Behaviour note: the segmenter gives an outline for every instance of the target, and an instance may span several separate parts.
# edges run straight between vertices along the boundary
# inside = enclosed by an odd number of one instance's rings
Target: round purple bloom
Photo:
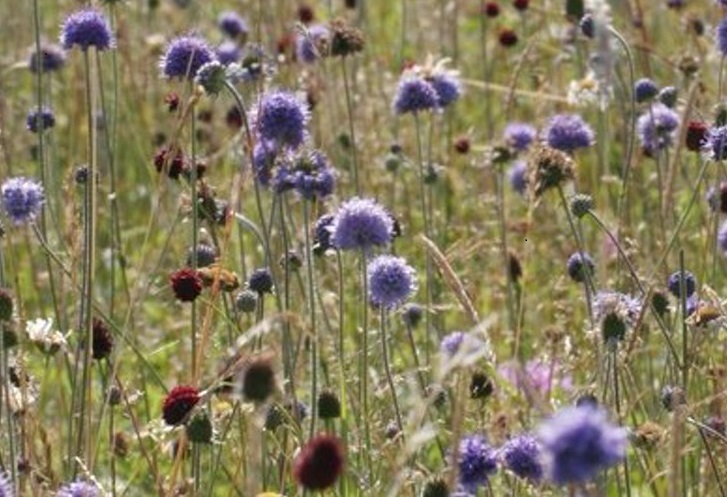
[[[716,31],[717,47],[723,56],[727,56],[727,16],[720,21],[717,27]]]
[[[543,469],[541,461],[541,448],[536,438],[529,434],[524,434],[511,439],[501,448],[500,453],[505,466],[519,477],[536,482],[542,478],[543,474]]]
[[[727,255],[727,220],[721,224],[719,229],[717,238],[720,249]]]
[[[541,424],[538,431],[538,436],[542,445],[545,465],[549,478],[557,484],[580,483],[591,479],[602,470],[619,463],[626,456],[627,434],[625,429],[614,425],[609,422],[605,413],[602,409],[586,404],[576,407],[570,407],[562,410]]]
[[[678,298],[681,293],[681,283],[682,279],[681,275],[681,271],[676,271],[669,276],[667,283],[668,289],[671,294]],[[689,271],[685,271],[683,277],[685,288],[685,296],[690,297],[693,295],[696,289],[696,280],[693,274]]]
[[[451,71],[448,71],[435,74],[429,78],[427,80],[434,89],[437,95],[437,106],[440,108],[445,108],[458,100],[462,92],[461,84],[458,78],[451,73]]]
[[[67,50],[71,49],[74,45],[78,45],[84,51],[93,46],[98,50],[105,50],[111,48],[115,45],[115,41],[106,17],[99,11],[93,8],[85,8],[71,14],[66,18],[61,27],[60,44]]]
[[[331,241],[331,229],[334,220],[334,216],[330,214],[323,215],[316,221],[314,229],[314,250],[318,253],[323,253],[330,248],[333,248]]]
[[[644,102],[653,98],[659,93],[659,89],[655,83],[651,79],[647,78],[641,78],[635,82],[634,87],[634,97],[637,102]]]
[[[521,195],[525,195],[528,186],[527,171],[527,165],[525,161],[515,161],[510,167],[508,171],[508,177],[512,188]]]
[[[549,121],[544,132],[547,144],[552,148],[566,152],[572,152],[580,148],[586,148],[593,144],[595,135],[589,125],[578,115],[572,115],[561,114],[552,117]]]
[[[255,178],[262,186],[266,187],[270,184],[272,177],[272,170],[275,163],[276,155],[275,150],[263,142],[259,141],[255,145],[253,149],[253,155],[252,159],[253,173]]]
[[[169,43],[165,52],[160,61],[160,66],[163,76],[167,78],[174,78],[193,79],[200,67],[216,59],[215,54],[203,38],[196,35],[188,35],[175,38]]]
[[[226,41],[219,45],[215,50],[215,52],[217,59],[221,64],[226,65],[237,62],[241,59],[242,51],[237,43],[230,41]]]
[[[393,105],[394,111],[398,114],[415,113],[430,110],[437,107],[439,100],[438,94],[433,85],[424,79],[415,75],[405,74],[400,80],[394,100]]]
[[[526,123],[514,122],[509,124],[505,127],[503,135],[505,140],[508,145],[517,151],[524,151],[532,144],[536,137],[537,131],[535,127]]]
[[[323,48],[326,42],[331,37],[327,27],[322,25],[313,25],[308,28],[307,32],[298,34],[296,40],[296,56],[298,61],[302,63],[311,64],[326,54],[320,53],[321,48]]]
[[[702,145],[702,149],[707,152],[710,158],[716,161],[721,161],[727,159],[727,125],[725,126],[713,127],[708,130],[706,138]]]
[[[479,435],[472,435],[461,439],[459,446],[458,462],[459,474],[459,482],[466,491],[474,493],[478,487],[488,483],[488,477],[497,472],[497,452],[488,444],[483,436]]]
[[[240,15],[232,11],[226,11],[219,16],[218,25],[221,31],[230,38],[237,38],[241,36],[245,36],[248,34],[249,30],[247,23]]]
[[[306,127],[309,119],[308,108],[293,93],[282,91],[272,91],[263,95],[257,103],[254,120],[254,128],[259,138],[269,146],[274,148],[287,147],[291,149],[297,149],[304,141],[307,135]]]
[[[355,197],[343,203],[335,217],[331,230],[331,239],[333,246],[341,250],[360,250],[367,251],[376,246],[382,246],[388,244],[392,239],[394,226],[393,221],[387,210],[374,200]]]
[[[0,189],[3,205],[9,217],[15,225],[21,225],[34,220],[40,212],[44,201],[44,193],[41,185],[24,177],[16,177],[5,180]]]
[[[465,333],[460,331],[456,331],[444,336],[440,344],[440,350],[444,353],[452,356],[456,354],[465,338]]]
[[[638,298],[618,292],[607,290],[596,292],[593,301],[593,310],[594,320],[599,322],[610,314],[616,314],[623,319],[626,325],[630,327],[636,324],[636,322],[641,313],[642,307],[642,303]]]
[[[367,276],[368,280],[369,300],[372,304],[389,309],[397,307],[405,302],[417,288],[416,271],[402,258],[389,255],[380,255],[371,261],[368,267]]]
[[[261,295],[265,293],[272,293],[274,285],[272,274],[268,268],[265,267],[254,270],[248,277],[247,285],[249,289]]]
[[[0,497],[14,497],[15,493],[12,481],[6,472],[0,471]]]
[[[77,481],[62,486],[58,491],[56,495],[58,497],[98,497],[100,494],[98,489],[94,484],[81,481]]]
[[[48,107],[43,107],[40,109],[36,108],[29,111],[26,118],[26,126],[29,131],[36,133],[52,128],[55,124],[55,118],[53,113]]]
[[[656,103],[651,106],[649,110],[645,112],[638,118],[637,125],[637,132],[643,148],[646,153],[653,154],[672,145],[674,139],[674,135],[679,125],[679,115],[671,109],[660,103]]]
[[[594,274],[595,266],[594,262],[589,254],[582,252],[575,252],[569,258],[567,264],[567,270],[568,274],[574,282],[582,283],[586,281],[586,276]]]
[[[34,50],[31,54],[29,62],[29,67],[31,72],[36,73],[41,69],[44,73],[57,71],[65,65],[66,55],[62,47],[54,44],[45,44],[41,46],[40,55]]]

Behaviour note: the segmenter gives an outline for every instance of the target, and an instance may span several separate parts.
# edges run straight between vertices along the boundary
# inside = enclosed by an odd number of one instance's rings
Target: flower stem
[[[346,61],[346,57],[340,57],[344,83],[344,87],[347,111],[350,137],[351,141],[351,152],[355,190],[357,195],[361,195],[361,189],[359,181],[358,166],[358,162],[353,113],[353,108],[349,85],[349,81]]]
[[[398,429],[400,434],[403,434],[403,426],[394,383],[389,362],[388,338],[387,333],[387,317],[385,308],[382,304],[380,312],[381,335],[383,350],[383,355],[384,367],[387,380],[391,393],[396,419]]]
[[[311,361],[311,402],[312,406],[311,411],[311,423],[309,437],[311,440],[315,434],[318,414],[317,404],[318,386],[317,382],[318,378],[318,336],[316,322],[315,289],[315,283],[313,275],[313,262],[311,252],[310,227],[310,208],[308,199],[303,200],[305,242],[305,252],[308,282],[309,306],[311,333],[311,345],[310,349]]]

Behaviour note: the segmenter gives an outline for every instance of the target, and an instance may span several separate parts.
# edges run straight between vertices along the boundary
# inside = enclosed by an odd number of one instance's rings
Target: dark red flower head
[[[469,137],[465,136],[461,136],[456,138],[454,143],[454,147],[456,151],[460,154],[468,154],[471,148],[471,145]]]
[[[170,179],[178,179],[181,174],[185,172],[188,167],[186,158],[180,150],[171,150],[167,147],[163,147],[156,152],[154,156],[154,164],[157,171],[159,173],[165,172]]]
[[[492,18],[497,17],[500,13],[500,9],[499,5],[495,2],[491,1],[488,1],[483,4],[482,11],[487,17]]]
[[[315,17],[315,13],[313,9],[309,4],[303,4],[298,7],[298,18],[301,23],[305,24],[309,24],[314,21]]]
[[[271,363],[267,357],[259,357],[254,359],[243,371],[240,379],[240,392],[245,400],[258,403],[265,402],[275,391],[276,387],[275,372]]]
[[[695,152],[700,152],[708,131],[708,126],[706,123],[699,121],[689,121],[686,134],[686,146],[688,150]]]
[[[502,46],[507,47],[511,47],[517,44],[518,40],[518,37],[514,30],[507,28],[503,28],[499,34],[499,41]]]
[[[168,108],[169,112],[174,112],[178,110],[180,102],[180,98],[178,94],[174,92],[170,92],[170,93],[166,95],[164,101]]]
[[[182,268],[171,275],[170,280],[175,297],[182,302],[193,302],[200,294],[203,287],[203,282],[197,271],[191,268]]]
[[[529,0],[514,0],[513,3],[514,7],[521,12],[527,10],[529,6]]]
[[[114,337],[106,323],[102,320],[94,317],[93,321],[92,334],[92,355],[93,359],[98,360],[104,359],[110,357],[113,350],[114,342]]]
[[[200,398],[198,389],[192,386],[182,385],[178,385],[171,390],[166,397],[163,403],[163,418],[166,423],[171,426],[176,426],[183,422],[188,414],[197,403]]]
[[[295,461],[293,470],[294,476],[299,485],[310,491],[326,489],[334,485],[344,469],[345,457],[343,448],[339,440],[334,436],[326,434],[320,434],[310,440],[302,449]]]

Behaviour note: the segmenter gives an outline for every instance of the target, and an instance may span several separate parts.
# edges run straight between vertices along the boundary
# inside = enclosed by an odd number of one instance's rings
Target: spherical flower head
[[[709,153],[710,147],[704,146],[709,132],[709,127],[706,122],[698,121],[691,121],[687,124],[687,128],[685,140],[687,149],[693,152],[699,152],[705,147]],[[727,141],[720,140],[718,147],[714,152],[718,157],[727,157]]]
[[[702,148],[706,153],[708,157],[715,161],[721,161],[727,159],[727,125],[713,127],[706,131],[705,135],[703,135]],[[689,133],[688,131],[687,137],[689,137]]]
[[[682,276],[681,271],[676,271],[670,275],[667,282],[667,286],[670,293],[676,297],[679,298],[681,294]],[[696,279],[692,273],[688,271],[684,271],[683,275],[684,289],[685,295],[687,298],[692,296],[696,289]]]
[[[526,161],[515,161],[509,168],[507,173],[511,186],[518,194],[523,195],[526,193],[528,184],[528,173]]]
[[[4,471],[0,471],[0,497],[14,497],[15,494],[13,484],[11,478]]]
[[[15,177],[6,180],[0,188],[4,208],[11,221],[17,226],[25,224],[34,221],[40,213],[45,200],[43,188],[40,184],[24,177]]]
[[[203,88],[207,95],[216,96],[224,89],[226,81],[226,71],[225,66],[216,60],[214,60],[202,65],[197,72],[195,78],[195,83]]]
[[[174,426],[181,424],[200,399],[199,391],[196,387],[184,385],[177,385],[169,392],[163,402],[162,408],[164,421],[167,425]]]
[[[96,360],[102,360],[110,357],[114,346],[114,338],[107,324],[103,321],[97,318],[93,318],[92,335],[92,357]]]
[[[588,405],[563,409],[557,413],[553,417],[542,423],[538,431],[538,437],[542,445],[546,472],[551,480],[557,484],[582,483],[590,480],[601,471],[618,463],[625,457],[627,442],[627,430],[610,423],[604,411],[599,408]]]
[[[357,250],[368,251],[377,246],[384,246],[392,240],[394,224],[390,215],[382,206],[372,199],[354,197],[343,203],[335,217],[331,229],[331,241],[333,246],[340,250]]]
[[[0,288],[0,322],[6,322],[10,321],[13,315],[14,304],[12,295],[9,289],[4,288]]]
[[[372,260],[368,266],[368,279],[369,301],[376,306],[381,306],[387,309],[395,308],[403,304],[417,288],[416,272],[403,258],[387,255],[380,255]]]
[[[465,333],[460,331],[455,331],[443,337],[440,345],[440,349],[442,353],[450,356],[454,356],[458,352],[461,345],[465,338]]]
[[[571,153],[580,148],[586,148],[593,144],[595,137],[594,133],[589,125],[578,115],[572,114],[573,115],[560,114],[552,117],[549,121],[544,132],[546,142],[551,148]]]
[[[655,83],[651,79],[647,78],[641,78],[635,82],[634,87],[634,97],[636,101],[640,103],[645,101],[650,100],[657,96],[659,89]]]
[[[100,496],[99,489],[91,482],[77,481],[63,485],[58,491],[56,495],[58,497],[96,497]]]
[[[252,160],[253,172],[255,179],[262,187],[269,187],[272,179],[272,171],[275,161],[277,155],[273,147],[260,140],[255,145],[253,149],[253,156]]]
[[[326,26],[320,25],[315,25],[309,27],[305,32],[299,33],[296,38],[296,57],[298,62],[307,64],[311,64],[315,62],[320,58],[326,55],[330,41],[330,32]]]
[[[437,104],[438,108],[446,108],[460,98],[462,91],[461,83],[456,71],[440,70],[427,79],[437,94]]]
[[[247,285],[249,289],[260,295],[267,293],[272,293],[273,289],[273,279],[272,274],[268,268],[264,267],[256,269],[249,275]]]
[[[490,18],[496,18],[500,13],[500,9],[499,4],[493,1],[488,1],[483,4],[482,10],[485,15]]]
[[[720,21],[717,27],[716,31],[716,35],[717,47],[720,52],[723,56],[727,56],[727,16]]]
[[[416,328],[421,321],[424,314],[424,310],[422,306],[418,304],[414,303],[410,303],[405,305],[402,311],[402,319],[405,325],[410,328]]]
[[[473,435],[462,438],[459,444],[458,464],[459,472],[459,482],[465,490],[474,493],[478,487],[484,485],[488,482],[488,478],[496,472],[497,468],[497,452],[488,444],[483,436],[479,435]]]
[[[319,255],[324,253],[328,250],[333,247],[331,240],[331,227],[333,226],[334,216],[330,214],[323,214],[316,222],[314,228],[314,234],[313,238],[314,242],[314,252]]]
[[[237,294],[235,301],[235,305],[238,311],[245,313],[251,313],[255,311],[257,307],[258,298],[259,298],[257,293],[249,289],[245,289]]]
[[[674,135],[680,123],[679,115],[671,109],[660,103],[655,103],[637,119],[637,133],[644,151],[648,154],[653,155],[658,151],[669,147],[673,144]]]
[[[240,61],[243,52],[237,43],[230,41],[226,41],[219,45],[215,50],[217,60],[222,64],[226,66]]]
[[[93,8],[84,8],[68,16],[62,24],[61,29],[60,42],[64,49],[70,50],[75,44],[85,51],[92,46],[101,51],[114,47],[115,40],[106,17],[99,11]]]
[[[521,152],[527,150],[527,149],[535,139],[537,135],[537,131],[535,127],[526,123],[514,122],[507,125],[504,130],[503,136],[506,143],[515,150]]]
[[[210,266],[216,262],[219,254],[215,247],[206,243],[199,243],[196,248],[190,247],[187,255],[186,264],[191,267],[195,255],[196,257],[196,267],[200,268]]]
[[[257,104],[254,116],[254,128],[257,135],[267,146],[275,149],[283,147],[295,150],[302,145],[307,135],[306,129],[309,119],[309,113],[305,104],[297,98],[294,93],[283,91],[271,91],[262,95]]]
[[[342,409],[340,398],[334,391],[326,389],[326,390],[321,391],[318,397],[318,411],[320,419],[335,419],[340,417]]]
[[[569,181],[573,181],[576,175],[575,167],[575,163],[572,157],[566,152],[555,149],[548,146],[539,144],[530,154],[528,170],[528,187],[535,198],[539,198],[549,189],[556,188]]]
[[[582,252],[576,252],[569,257],[567,264],[567,271],[572,280],[579,283],[583,283],[595,272],[595,265],[593,260],[589,254]]]
[[[673,86],[668,86],[661,89],[657,97],[660,103],[665,105],[670,108],[673,108],[676,104],[678,100],[678,90]]]
[[[540,481],[543,475],[543,469],[541,461],[541,448],[536,438],[529,434],[524,434],[510,439],[501,449],[500,454],[505,466],[519,477],[535,482]]]
[[[607,291],[598,291],[593,299],[593,314],[594,320],[600,327],[603,336],[604,342],[611,343],[623,340],[626,332],[635,326],[641,313],[642,305],[641,301],[637,298],[619,292]]]
[[[433,109],[437,107],[439,103],[439,97],[437,91],[431,83],[419,76],[407,71],[400,79],[394,100],[393,107],[396,114],[416,113]]]
[[[274,393],[276,386],[275,372],[271,363],[266,357],[259,357],[252,360],[244,369],[241,373],[239,381],[239,391],[242,397],[248,402],[263,403]]]
[[[335,436],[327,434],[319,434],[309,440],[299,453],[294,463],[293,470],[294,477],[298,484],[307,490],[314,491],[321,491],[333,486],[343,472],[345,465],[345,456],[342,444]]]
[[[62,47],[55,44],[45,44],[41,46],[40,54],[34,50],[31,54],[29,62],[29,68],[31,72],[36,73],[40,70],[44,73],[54,72],[60,70],[65,64],[66,58],[66,54]]]
[[[182,302],[193,302],[201,294],[203,287],[203,282],[197,270],[190,268],[181,268],[170,275],[170,283],[174,294],[177,299]]]
[[[218,19],[218,26],[223,33],[229,37],[234,39],[247,36],[249,32],[249,29],[246,21],[240,15],[233,11],[228,11],[221,13]]]
[[[588,13],[583,16],[579,22],[579,27],[584,36],[588,38],[594,38],[595,34],[595,20],[593,14]]]
[[[197,72],[203,65],[215,60],[215,55],[205,39],[196,35],[185,35],[173,39],[168,45],[165,52],[160,61],[160,67],[163,76],[167,78],[193,79],[196,76]]]
[[[280,192],[293,189],[304,198],[308,200],[327,197],[333,193],[335,186],[335,177],[326,157],[322,152],[315,150],[309,153],[303,154],[295,159],[292,167],[281,167],[274,181],[274,189]]]
[[[42,132],[55,126],[55,117],[52,111],[46,107],[39,108],[41,109],[36,108],[29,111],[26,118],[26,128],[33,133]]]

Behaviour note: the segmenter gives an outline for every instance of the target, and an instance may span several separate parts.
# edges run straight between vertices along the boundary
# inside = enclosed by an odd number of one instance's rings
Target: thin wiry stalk
[[[303,203],[305,242],[305,252],[307,271],[311,333],[310,355],[311,357],[311,402],[313,406],[311,414],[311,423],[309,435],[309,439],[313,438],[316,432],[316,426],[318,415],[317,403],[318,393],[318,335],[316,323],[315,284],[313,273],[313,269],[312,250],[310,238],[310,208],[308,199],[304,199]]]
[[[387,314],[384,305],[381,305],[380,315],[380,319],[382,338],[384,370],[391,393],[396,420],[399,433],[403,435],[403,424],[396,393],[395,385],[393,379],[389,362],[388,338],[387,333]]]
[[[357,195],[361,195],[361,187],[359,181],[358,161],[354,122],[352,101],[350,93],[349,80],[346,61],[346,57],[340,57],[341,63],[343,78],[346,103],[350,137],[351,141],[351,153],[354,178],[354,182],[355,190]]]

